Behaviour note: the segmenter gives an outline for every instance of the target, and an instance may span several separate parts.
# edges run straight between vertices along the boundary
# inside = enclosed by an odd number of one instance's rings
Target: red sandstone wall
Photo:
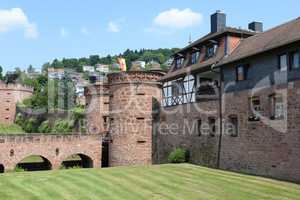
[[[106,84],[102,84],[100,85],[95,85],[87,87],[85,92],[86,100],[87,125],[89,133],[94,134],[105,134],[108,130],[108,120],[105,124],[105,122],[104,118],[108,118],[109,114],[109,98],[108,85]]]
[[[111,142],[109,145],[109,162],[110,166],[131,165],[152,164],[152,120],[153,122],[152,113],[152,106],[155,100],[160,102],[161,98],[161,86],[155,81],[162,75],[157,73],[143,72],[130,72],[126,73],[122,73],[111,75],[109,78],[111,96],[110,94],[110,134]]]
[[[7,85],[3,83],[0,83],[0,124],[10,124],[14,123],[16,112],[16,104],[29,97],[32,95],[33,91],[31,88],[24,87],[20,85],[13,85],[11,84]]]
[[[231,114],[238,114],[239,122],[239,137],[231,137],[225,134],[223,138],[221,158],[221,168],[223,169],[259,175],[272,177],[300,182],[300,136],[299,132],[300,116],[299,117],[300,109],[299,105],[300,93],[299,94],[300,81],[286,85],[263,89],[255,94],[260,96],[263,112],[264,120],[257,122],[248,122],[248,99],[251,95],[249,91],[245,91],[233,93],[229,93],[225,95],[225,101],[224,120]],[[287,92],[287,120],[269,120],[270,110],[269,96],[275,92]]]
[[[160,128],[157,132],[154,143],[155,145],[153,149],[155,163],[166,163],[169,154],[175,149],[180,147],[189,151],[190,155],[190,162],[196,164],[213,167],[216,167],[218,143],[219,137],[217,133],[219,131],[218,127],[219,123],[218,118],[218,101],[214,100],[210,101],[205,101],[198,103],[194,103],[181,105],[165,108],[166,109],[160,113]],[[216,126],[217,124],[216,134],[214,137],[210,136],[208,131],[205,126],[208,122],[208,117],[212,117],[216,118]],[[197,122],[200,118],[202,122],[202,133],[199,137],[198,126]]]
[[[101,156],[102,148],[101,137],[98,135],[39,135],[17,136],[0,136],[0,164],[4,164],[5,170],[10,170],[14,169],[18,162],[31,155],[39,155],[44,157],[50,161],[52,165],[53,169],[59,169],[63,161],[70,156],[76,154],[83,154],[89,157],[93,160],[93,164],[95,168],[101,167]],[[56,154],[56,149],[59,149],[59,155]],[[14,154],[12,155],[10,154],[13,149]]]

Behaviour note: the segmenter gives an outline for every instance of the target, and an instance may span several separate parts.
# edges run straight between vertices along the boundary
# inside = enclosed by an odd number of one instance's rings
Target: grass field
[[[300,199],[300,185],[284,182],[227,172],[209,169],[192,165],[184,164],[180,165],[166,165],[143,167],[126,167],[103,169],[80,169],[39,172],[9,173],[0,175],[0,200],[94,200],[98,199],[113,200],[141,200],[145,199],[158,200],[199,200],[203,199],[208,200],[256,200],[260,199],[271,200],[296,200]]]
[[[25,133],[23,129],[19,126],[15,124],[9,125],[0,124],[0,135],[3,134],[1,135],[6,134],[21,134]]]

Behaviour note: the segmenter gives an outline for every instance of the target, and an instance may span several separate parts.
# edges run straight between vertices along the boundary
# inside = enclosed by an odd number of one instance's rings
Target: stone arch
[[[50,160],[43,156],[39,155],[29,155],[25,157],[16,164],[16,168],[21,168],[25,170],[26,171],[38,171],[51,170],[52,168],[52,164],[50,161]]]
[[[85,154],[81,153],[75,153],[70,155],[63,160],[61,162],[61,166],[65,167],[66,168],[78,167],[83,168],[93,168],[94,164],[94,160],[89,156]]]
[[[3,164],[0,163],[0,173],[4,173],[5,172],[5,168]]]

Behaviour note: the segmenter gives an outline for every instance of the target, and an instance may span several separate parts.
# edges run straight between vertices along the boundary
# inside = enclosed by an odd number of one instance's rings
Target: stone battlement
[[[158,80],[161,78],[162,74],[162,72],[156,71],[127,71],[129,72],[125,72],[113,73],[108,75],[108,80],[109,84],[126,84],[143,82],[143,84],[150,83],[152,83],[159,84]]]
[[[0,84],[0,90],[9,90],[22,91],[31,92],[31,93],[33,92],[33,88],[31,87],[19,84],[6,84],[2,82]]]
[[[99,139],[100,141],[101,137],[100,135],[74,134],[51,134],[47,135],[38,133],[36,134],[32,133],[30,134],[25,134],[27,135],[22,134],[10,135],[0,135],[0,144],[7,143],[22,143],[47,142],[56,141],[56,142],[60,141],[61,142],[76,141],[80,141],[87,140],[90,138]]]

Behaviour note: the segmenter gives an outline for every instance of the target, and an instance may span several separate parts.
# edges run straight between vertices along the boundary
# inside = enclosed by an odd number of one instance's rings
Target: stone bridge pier
[[[12,170],[24,159],[30,156],[38,156],[43,159],[45,163],[47,163],[50,169],[59,169],[66,160],[72,156],[76,156],[81,158],[81,163],[83,167],[94,168],[101,168],[102,144],[102,137],[99,135],[38,135],[32,134],[30,135],[17,135],[11,136],[8,135],[0,136],[0,172]],[[69,162],[74,162],[72,161],[66,161]]]

